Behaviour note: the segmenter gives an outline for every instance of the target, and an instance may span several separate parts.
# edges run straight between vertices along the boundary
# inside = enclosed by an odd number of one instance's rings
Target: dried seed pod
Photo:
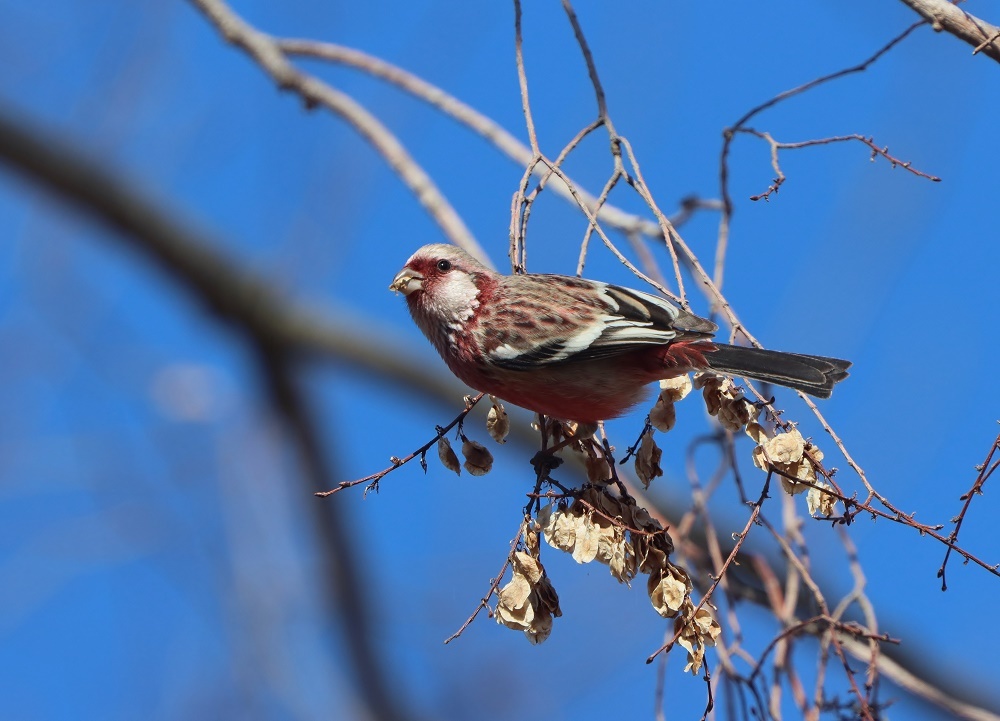
[[[621,583],[629,585],[631,580],[635,577],[637,570],[637,564],[633,546],[626,538],[624,529],[619,526],[612,525],[603,533],[602,543],[598,555],[598,560],[608,565],[611,575]]]
[[[690,377],[686,374],[678,377],[662,380],[659,383],[661,390],[657,400],[649,414],[649,422],[655,429],[666,432],[672,429],[676,422],[676,411],[674,404],[685,397],[693,388]]]
[[[652,427],[662,432],[666,432],[672,429],[676,423],[676,411],[673,400],[661,393],[649,414],[649,421]]]
[[[515,551],[512,560],[512,579],[498,592],[495,616],[498,622],[510,628],[523,631],[531,644],[539,644],[551,634],[553,616],[561,616],[557,595],[536,555],[523,551]]]
[[[688,662],[683,671],[698,675],[704,660],[705,647],[716,645],[716,641],[721,632],[721,628],[710,611],[704,606],[696,611],[692,602],[688,600],[685,604],[683,612],[675,621],[675,632],[679,632],[678,643],[688,651]]]
[[[836,506],[838,499],[830,493],[825,492],[833,489],[830,485],[824,482],[819,482],[816,488],[810,488],[807,495],[807,507],[810,515],[815,516],[818,514],[827,517],[833,516],[836,512]]]
[[[491,470],[493,462],[493,456],[481,443],[467,439],[463,442],[462,451],[465,460],[464,467],[472,476],[483,476]]]
[[[677,402],[681,400],[689,394],[693,387],[692,381],[690,375],[684,373],[684,375],[659,381],[659,385],[661,390],[660,397],[668,397],[671,402]]]
[[[718,375],[711,371],[705,371],[701,371],[695,374],[692,381],[693,388],[698,389],[703,389],[710,386],[720,387],[724,377]]]
[[[802,459],[805,448],[804,440],[800,432],[793,428],[787,432],[779,434],[768,440],[764,445],[766,452],[771,461],[777,464],[784,464],[788,465],[796,463]]]
[[[612,477],[611,468],[607,459],[602,455],[587,455],[585,462],[587,473],[588,481],[593,484],[600,484],[609,481]]]
[[[497,594],[497,606],[495,612],[498,622],[512,629],[525,631],[530,626],[534,619],[535,611],[534,607],[529,601],[531,593],[531,584],[515,561],[512,578]],[[522,552],[516,552],[525,556]]]
[[[721,424],[728,430],[737,432],[744,427],[751,418],[756,408],[740,394],[733,397],[728,397],[724,395],[721,402],[718,417]]]
[[[645,488],[648,488],[653,479],[664,474],[659,464],[662,454],[661,450],[654,441],[652,430],[648,430],[643,436],[639,450],[636,455],[635,464],[635,472],[642,482]]]
[[[794,495],[809,491],[808,503],[810,515],[820,511],[828,516],[833,514],[836,499],[812,488],[817,482],[817,468],[824,456],[819,448],[805,441],[799,431],[795,428],[768,439],[762,428],[755,423],[749,423],[747,429],[748,435],[760,441],[753,451],[753,462],[759,468],[768,472],[772,467],[779,472],[781,487],[787,494]]]
[[[576,518],[575,531],[575,543],[572,553],[574,560],[578,563],[588,563],[596,558],[600,544],[600,529],[594,522],[591,514],[586,514]]]
[[[703,397],[708,413],[712,416],[717,416],[721,408],[723,399],[722,384],[722,378],[711,376],[706,378],[702,386],[703,390]]]
[[[450,442],[447,438],[442,436],[438,441],[437,445],[437,449],[439,460],[445,468],[454,472],[460,476],[461,470],[460,463],[456,454],[452,448]]]
[[[760,424],[755,421],[753,421],[746,424],[745,432],[753,441],[759,445],[764,443],[768,438],[766,431]]]
[[[647,591],[654,609],[662,616],[668,618],[675,617],[680,611],[690,592],[691,585],[686,573],[681,569],[668,563],[666,569],[660,574],[652,573],[647,583]]]
[[[651,517],[647,509],[639,506],[634,506],[630,508],[631,521],[630,525],[642,531],[655,532],[663,530],[659,521]]]
[[[541,527],[546,541],[550,546],[566,552],[572,552],[576,541],[576,517],[564,509],[560,509],[553,504],[549,504],[541,509],[537,516],[537,522]]]
[[[509,418],[502,404],[491,397],[493,404],[489,410],[486,423],[489,434],[496,442],[501,444],[505,443],[510,427]]]
[[[705,372],[696,375],[694,382],[694,387],[703,389],[703,395],[707,410],[710,415],[718,417],[720,423],[727,429],[734,432],[739,430],[750,421],[756,419],[759,414],[759,409],[753,404],[746,400],[730,379]]]

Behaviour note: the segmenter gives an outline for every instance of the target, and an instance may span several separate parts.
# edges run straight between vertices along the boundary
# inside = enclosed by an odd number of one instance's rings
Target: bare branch
[[[911,161],[904,161],[890,154],[887,146],[878,146],[871,137],[867,137],[857,134],[838,136],[795,142],[780,142],[775,140],[770,133],[759,131],[752,128],[742,127],[737,132],[753,135],[766,141],[770,147],[772,167],[776,175],[772,183],[765,192],[750,197],[751,201],[768,200],[771,195],[777,193],[786,178],[779,164],[779,150],[793,150],[842,142],[857,141],[869,147],[871,151],[870,161],[874,161],[878,157],[885,158],[893,168],[900,167],[917,176],[939,183],[942,178],[921,171],[913,167]],[[717,255],[717,262],[721,259]]]
[[[974,497],[983,493],[983,486],[1000,464],[1000,460],[994,461],[993,456],[1000,447],[1000,436],[999,434],[992,444],[983,463],[977,467],[978,474],[971,488],[960,498],[964,503],[958,515],[953,519],[954,529],[948,537],[949,544],[938,574],[942,582],[942,590],[947,590],[946,575],[946,569],[951,553],[955,548],[953,544],[957,543],[958,535]]]
[[[973,54],[983,53],[1000,63],[1000,28],[974,16],[955,4],[946,0],[902,0],[902,2],[929,21],[936,32],[945,31],[974,47]]]
[[[729,191],[729,171],[728,158],[735,133],[739,131],[756,115],[792,97],[799,95],[828,82],[849,75],[863,72],[924,23],[920,21],[913,24],[891,40],[872,55],[860,63],[820,77],[798,86],[782,92],[749,110],[730,127],[723,131],[723,143],[720,154],[720,190],[723,207],[719,228],[713,277],[715,285],[722,288],[730,227],[734,208]],[[776,191],[784,178],[779,175],[767,196]]]
[[[439,110],[483,137],[509,158],[519,165],[527,167],[532,165],[533,154],[531,149],[492,119],[424,79],[386,61],[358,50],[331,43],[297,39],[278,39],[276,44],[287,54],[318,58],[354,67],[389,82]],[[574,182],[578,193],[603,223],[624,233],[639,233],[651,238],[660,238],[662,234],[657,224],[645,218],[626,212],[608,203],[596,210],[596,198]],[[560,177],[549,177],[552,191],[566,199],[575,202],[565,182]],[[710,200],[696,208],[717,210]],[[546,172],[535,165],[535,173],[540,174]],[[682,200],[682,209],[692,210]]]

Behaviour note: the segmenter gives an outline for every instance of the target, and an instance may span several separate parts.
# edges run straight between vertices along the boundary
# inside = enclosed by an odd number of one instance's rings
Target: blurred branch
[[[322,315],[288,303],[268,282],[246,271],[232,258],[213,249],[219,243],[139,191],[133,180],[113,174],[93,159],[58,139],[15,119],[0,109],[0,158],[71,203],[89,213],[119,233],[119,239],[152,259],[212,312],[250,336],[300,354],[323,356],[391,379],[435,402],[448,397],[460,398],[468,390],[457,381],[427,371],[399,353],[398,348],[372,333],[372,322],[347,323],[334,316]]]
[[[456,384],[448,384],[391,359],[399,355],[359,339],[356,330],[321,322],[282,301],[265,282],[239,270],[238,264],[211,249],[211,244],[142,196],[129,184],[53,138],[45,138],[0,114],[0,157],[38,182],[89,211],[122,234],[125,239],[149,255],[216,314],[245,333],[262,364],[274,404],[295,441],[305,475],[314,491],[327,487],[330,476],[316,432],[292,376],[292,361],[304,351],[322,352],[339,359],[402,374],[435,397],[454,394]],[[407,717],[392,700],[389,683],[372,640],[363,593],[368,586],[362,581],[350,538],[334,504],[326,504],[326,509],[315,508],[318,549],[330,571],[328,596],[341,623],[350,661],[346,665],[356,677],[362,698],[374,720],[399,721]]]
[[[902,0],[902,2],[929,21],[936,32],[945,31],[974,47],[973,54],[981,53],[1000,62],[1000,28],[976,17],[960,8],[957,3],[953,3],[946,0]]]
[[[345,665],[373,719],[380,721],[403,721],[411,717],[396,700],[400,686],[389,679],[373,640],[375,636],[367,595],[371,586],[361,569],[358,556],[352,549],[363,545],[358,535],[352,533],[352,527],[340,504],[332,503],[325,504],[311,503],[320,556],[325,564],[320,576],[327,587],[327,596],[336,601],[335,609],[348,651],[348,661]],[[326,489],[332,477],[314,420],[296,379],[296,370],[284,348],[258,342],[256,349],[272,404],[288,430],[298,453],[303,474],[314,492]]]
[[[191,0],[192,4],[202,11],[226,40],[248,53],[272,78],[281,90],[291,90],[300,95],[308,109],[322,105],[345,120],[376,149],[438,224],[449,240],[485,262],[489,262],[486,253],[474,238],[462,219],[444,196],[430,177],[382,122],[352,98],[313,76],[302,72],[291,63],[274,38],[259,31],[247,23],[220,0]]]
[[[940,666],[932,669],[933,663],[925,663],[921,671],[925,675],[921,676],[914,671],[912,666],[905,665],[884,651],[878,655],[877,664],[879,672],[883,677],[890,679],[900,688],[950,714],[952,718],[960,718],[975,721],[1000,721],[1000,715],[970,701],[969,693],[964,693],[953,684],[940,680]],[[860,660],[866,660],[870,655],[868,644],[864,641],[844,633],[840,638],[840,642],[851,655]],[[974,683],[973,679],[966,679],[966,683]],[[933,682],[926,681],[932,677]],[[976,692],[982,691],[977,687]]]

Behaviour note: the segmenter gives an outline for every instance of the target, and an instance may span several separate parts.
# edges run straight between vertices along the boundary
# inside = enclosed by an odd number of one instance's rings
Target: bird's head
[[[475,313],[481,303],[480,292],[495,282],[495,273],[455,246],[444,244],[431,244],[421,248],[411,256],[403,268],[395,277],[388,289],[404,294],[411,312],[418,324],[432,340],[445,328],[460,329]]]

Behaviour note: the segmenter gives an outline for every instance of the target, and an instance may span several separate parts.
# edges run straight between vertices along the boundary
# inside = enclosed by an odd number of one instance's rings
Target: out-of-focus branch
[[[974,47],[973,54],[983,53],[996,61],[1000,62],[1000,27],[994,25],[978,18],[948,0],[902,0],[902,2],[929,21],[935,31],[946,31]]]
[[[313,425],[297,391],[291,368],[296,355],[321,353],[362,365],[402,372],[436,399],[460,393],[460,389],[393,360],[396,354],[360,339],[356,330],[314,318],[285,302],[263,281],[241,271],[232,260],[212,250],[210,243],[137,192],[134,185],[118,178],[54,138],[41,136],[0,113],[0,158],[111,226],[127,241],[151,257],[218,316],[246,334],[262,363],[273,403],[294,438],[304,472],[313,490],[322,490],[331,480]],[[316,525],[320,551],[331,571],[329,595],[343,624],[351,671],[357,676],[360,693],[374,720],[399,721],[407,717],[392,700],[391,688],[372,642],[373,635],[365,623],[364,588],[344,523],[329,515],[337,512],[331,503],[317,510]]]
[[[280,89],[293,91],[300,95],[308,108],[322,106],[344,119],[377,150],[438,224],[449,239],[486,263],[490,260],[460,217],[430,177],[382,122],[352,98],[315,77],[301,71],[291,63],[275,39],[248,24],[220,0],[191,0],[192,4],[202,11],[227,41],[244,50],[271,76]]]
[[[957,688],[957,684],[951,686],[940,678],[940,667],[934,669],[932,663],[925,663],[923,668],[917,672],[902,663],[892,654],[884,651],[877,657],[877,666],[880,675],[891,680],[902,689],[950,714],[952,718],[968,719],[972,721],[1000,721],[1000,715],[969,701],[968,692]],[[846,634],[839,634],[839,640],[849,654],[860,661],[867,661],[871,656],[868,643]]]
[[[11,117],[0,109],[0,159],[119,232],[117,238],[151,258],[211,311],[244,333],[300,354],[323,356],[397,380],[400,384],[439,404],[443,398],[459,398],[468,390],[458,382],[424,370],[371,330],[371,323],[347,323],[334,316],[322,315],[290,304],[270,284],[240,267],[233,259],[213,249],[220,244],[139,191],[134,181],[115,175],[78,150]]]
[[[317,541],[324,567],[320,575],[326,583],[328,597],[336,601],[336,611],[349,656],[347,670],[373,718],[378,721],[404,721],[411,717],[397,701],[396,685],[389,680],[378,651],[372,641],[376,637],[366,596],[369,586],[360,567],[360,559],[350,548],[360,546],[359,539],[351,535],[351,524],[343,516],[343,507],[336,503],[322,504],[312,503],[312,508]],[[283,348],[258,344],[256,349],[272,404],[288,430],[298,454],[302,473],[315,493],[329,486],[332,476],[315,423],[296,379],[296,370]]]

